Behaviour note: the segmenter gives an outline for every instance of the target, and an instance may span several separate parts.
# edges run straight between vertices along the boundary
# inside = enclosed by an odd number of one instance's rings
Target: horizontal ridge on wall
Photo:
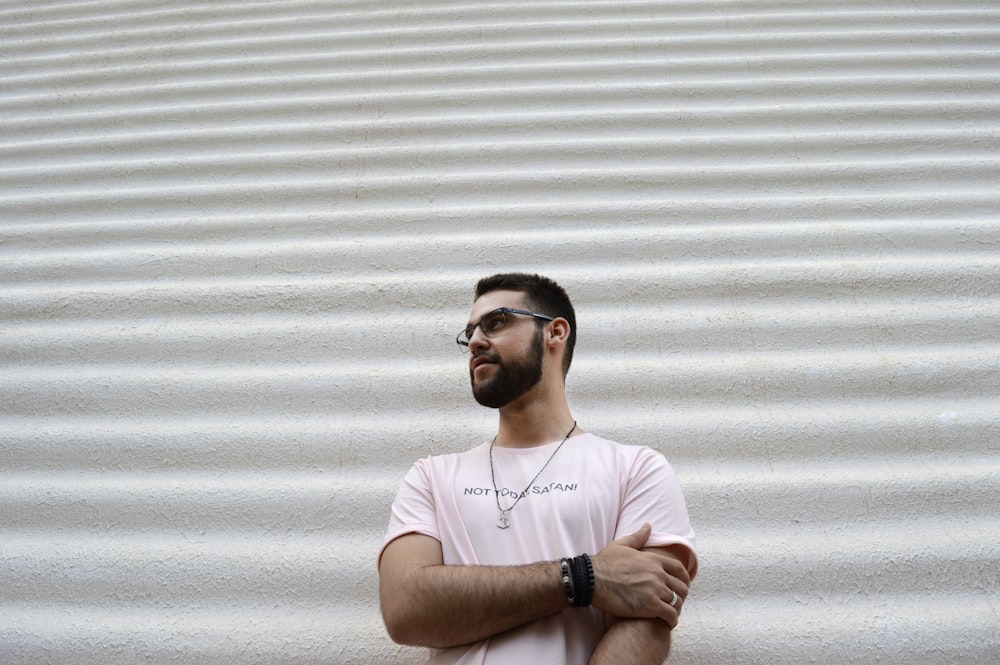
[[[698,540],[701,567],[672,646],[671,664],[854,662],[983,664],[1000,660],[998,601],[1000,454],[1000,9],[988,0],[849,0],[833,5],[810,0],[481,1],[437,0],[408,4],[318,0],[149,3],[101,0],[0,6],[0,594],[0,663],[98,665],[188,661],[298,665],[423,662],[423,651],[392,645],[379,616],[377,560],[394,492],[414,459],[487,443],[495,433],[496,414],[471,400],[467,363],[454,338],[468,320],[476,279],[503,270],[542,272],[564,284],[576,305],[580,338],[567,386],[573,414],[587,431],[664,452],[680,478]]]

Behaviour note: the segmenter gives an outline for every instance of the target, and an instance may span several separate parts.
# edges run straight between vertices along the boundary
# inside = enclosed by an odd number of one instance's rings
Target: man
[[[409,471],[394,501],[386,540],[379,557],[381,609],[389,634],[398,643],[430,647],[430,663],[507,665],[662,664],[670,648],[670,631],[675,627],[697,567],[693,534],[681,490],[664,456],[648,448],[621,445],[584,432],[570,412],[564,387],[576,340],[575,312],[565,291],[553,281],[536,275],[501,274],[479,280],[470,320],[456,341],[468,350],[472,391],[479,404],[499,410],[497,436],[464,453],[435,456],[418,461]]]

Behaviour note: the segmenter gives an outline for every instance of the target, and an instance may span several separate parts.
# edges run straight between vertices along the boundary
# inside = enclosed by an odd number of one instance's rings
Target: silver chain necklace
[[[566,442],[577,426],[577,422],[575,420],[572,427],[568,432],[552,454],[539,471],[535,475],[522,492],[517,495],[513,504],[507,509],[502,508],[500,504],[499,493],[496,483],[493,462],[493,448],[498,435],[495,436],[490,445],[489,456],[491,475],[497,507],[499,511],[499,515],[497,523],[498,528],[503,529],[507,529],[510,525],[510,513],[518,503],[526,494],[528,490],[545,469],[565,442]]]

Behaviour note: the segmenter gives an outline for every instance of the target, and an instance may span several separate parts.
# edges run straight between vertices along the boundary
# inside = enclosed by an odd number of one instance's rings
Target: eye
[[[498,332],[504,327],[505,321],[503,312],[498,312],[487,315],[480,321],[480,327],[487,336],[490,336]]]

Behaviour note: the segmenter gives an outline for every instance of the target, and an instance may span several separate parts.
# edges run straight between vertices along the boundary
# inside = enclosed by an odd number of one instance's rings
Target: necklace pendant
[[[510,525],[510,521],[508,516],[507,511],[501,511],[497,523],[498,528],[503,529],[507,529]]]

